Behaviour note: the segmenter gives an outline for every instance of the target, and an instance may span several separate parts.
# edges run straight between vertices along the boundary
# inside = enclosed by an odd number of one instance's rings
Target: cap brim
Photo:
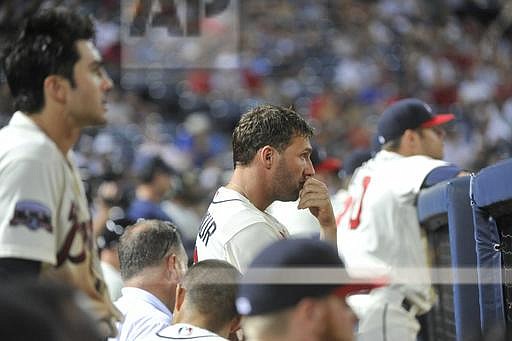
[[[423,128],[429,128],[441,125],[449,122],[454,120],[455,116],[451,113],[446,113],[448,114],[439,114],[435,116],[431,119],[423,123],[420,127]]]
[[[320,163],[316,166],[315,167],[315,171],[338,171],[341,169],[342,165],[342,161],[338,159],[334,158],[327,158]]]

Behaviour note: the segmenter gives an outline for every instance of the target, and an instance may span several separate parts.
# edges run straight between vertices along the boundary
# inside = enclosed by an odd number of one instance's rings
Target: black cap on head
[[[453,114],[444,114],[434,115],[431,107],[427,104],[419,99],[410,98],[398,101],[393,104],[383,112],[379,119],[377,135],[378,142],[382,145],[392,140],[399,138],[407,129],[428,128],[441,125],[453,120],[455,118]]]
[[[320,280],[316,284],[314,279],[302,284],[279,284],[272,281],[277,280],[275,272],[264,276],[264,282],[268,280],[271,283],[255,283],[250,281],[259,268],[277,268],[282,276],[284,270],[289,270],[295,268],[332,268],[344,272],[344,265],[334,248],[326,242],[312,239],[288,239],[275,242],[260,252],[251,263],[245,276],[240,285],[236,303],[238,312],[243,315],[260,315],[274,312],[294,306],[305,297],[320,298],[332,294],[343,297],[353,292],[358,292],[371,289],[383,284],[359,283],[336,284],[324,283]]]

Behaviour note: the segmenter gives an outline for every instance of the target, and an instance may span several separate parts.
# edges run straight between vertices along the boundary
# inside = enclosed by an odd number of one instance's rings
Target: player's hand
[[[318,219],[323,231],[326,240],[336,239],[335,235],[336,231],[336,224],[332,206],[327,186],[322,182],[312,177],[309,177],[304,184],[302,189],[299,194],[299,200],[298,209],[304,209],[308,208],[313,215]]]

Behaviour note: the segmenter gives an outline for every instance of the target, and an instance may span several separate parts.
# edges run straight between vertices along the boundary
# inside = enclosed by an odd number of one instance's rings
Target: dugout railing
[[[470,176],[462,177],[422,190],[418,198],[418,214],[421,225],[426,231],[432,266],[438,269],[451,269],[453,283],[437,284],[441,282],[446,282],[446,278],[436,278],[437,272],[433,272],[434,287],[438,295],[439,299],[427,316],[428,340],[463,340],[472,341],[481,339],[479,296],[476,265],[477,261],[472,210],[469,193],[470,183]],[[476,282],[471,282],[472,277]]]
[[[481,313],[481,328],[487,340],[502,339],[510,339],[512,327],[512,280],[509,275],[512,267],[512,158],[483,169],[471,178],[471,199],[475,228],[475,235],[479,274],[479,293]]]

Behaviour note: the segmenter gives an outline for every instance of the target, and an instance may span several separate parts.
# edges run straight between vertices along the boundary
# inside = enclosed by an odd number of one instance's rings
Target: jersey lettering
[[[193,256],[193,264],[197,264],[198,262],[198,255],[197,246],[195,246]]]
[[[344,205],[343,209],[339,214],[336,219],[336,224],[338,227],[343,217],[349,210],[352,206],[352,202],[353,200],[352,196],[348,196],[345,200],[343,205]]]
[[[72,224],[71,228],[68,233],[62,247],[59,251],[57,255],[57,266],[61,265],[68,259],[73,263],[80,263],[84,261],[86,257],[86,248],[91,248],[92,239],[88,236],[90,236],[89,230],[92,228],[90,222],[85,222],[79,223],[77,215],[76,208],[74,204],[72,204],[70,209],[69,216],[69,220]],[[82,238],[82,247],[81,251],[74,255],[69,254],[74,241],[77,234],[80,234]]]
[[[350,219],[349,223],[350,229],[356,229],[359,227],[360,223],[360,219],[363,206],[363,201],[369,185],[371,181],[371,177],[366,175],[363,179],[362,184],[363,187],[361,195],[359,199],[360,200],[353,200],[351,197],[351,207],[350,211],[351,211]],[[357,207],[356,211],[354,208]],[[356,213],[354,217],[354,212]]]
[[[209,239],[215,232],[217,228],[215,222],[209,212],[208,211],[202,222],[200,226],[199,232],[198,235],[199,239],[207,246]]]

